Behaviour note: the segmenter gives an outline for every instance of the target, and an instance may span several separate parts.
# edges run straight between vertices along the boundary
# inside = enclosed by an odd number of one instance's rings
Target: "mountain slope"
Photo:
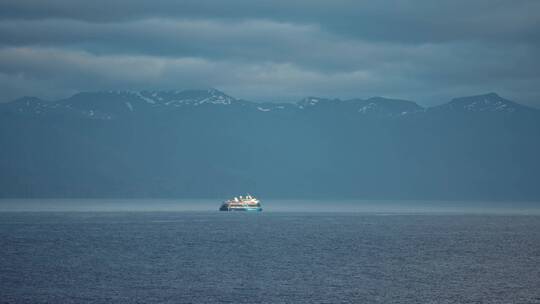
[[[519,105],[491,94],[456,99],[438,107],[424,109],[413,102],[380,98],[343,100],[309,97],[295,104],[256,103],[237,99],[216,90],[190,90],[158,92],[86,92],[58,101],[45,101],[28,97],[0,106],[0,197],[221,197],[248,191],[266,197],[331,197],[387,199],[473,199],[540,200],[540,117],[537,110]]]
[[[489,93],[487,94],[457,98],[456,98],[446,104],[434,108],[434,109],[461,112],[498,112],[502,113],[523,112],[527,112],[538,111],[535,109],[524,106],[501,97],[495,93]]]

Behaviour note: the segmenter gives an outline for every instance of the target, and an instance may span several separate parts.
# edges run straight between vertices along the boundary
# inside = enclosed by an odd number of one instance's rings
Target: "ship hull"
[[[238,211],[249,212],[260,212],[264,210],[260,207],[249,207],[233,208],[229,208],[225,206],[223,206],[218,210],[223,211],[234,212]]]

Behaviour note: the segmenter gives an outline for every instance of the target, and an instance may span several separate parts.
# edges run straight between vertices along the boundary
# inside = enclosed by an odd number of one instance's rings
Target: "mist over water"
[[[433,214],[509,214],[540,215],[540,203],[534,202],[517,202],[441,201],[410,201],[376,200],[304,200],[282,199],[262,200],[264,212],[301,212],[344,213],[356,212],[365,213],[381,213],[414,214],[420,213]],[[69,212],[183,212],[187,211],[210,212],[217,211],[221,202],[221,199],[0,199],[0,212],[42,212],[46,211]]]

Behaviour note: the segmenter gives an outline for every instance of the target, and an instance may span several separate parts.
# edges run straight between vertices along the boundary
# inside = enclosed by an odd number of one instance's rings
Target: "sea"
[[[264,212],[218,212],[219,200],[50,200],[0,200],[0,303],[506,303],[540,303],[540,203],[485,202],[278,200],[263,201]]]

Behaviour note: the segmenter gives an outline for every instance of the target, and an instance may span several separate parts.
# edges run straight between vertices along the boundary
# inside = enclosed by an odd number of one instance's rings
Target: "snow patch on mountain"
[[[149,104],[156,104],[156,101],[154,99],[147,97],[143,95],[139,92],[137,92],[136,95],[138,97],[144,101]],[[151,95],[153,96],[154,98],[157,94],[155,93]]]
[[[368,103],[367,105],[363,106],[359,109],[358,110],[359,113],[366,114],[374,111],[374,109],[378,106],[374,103]]]

